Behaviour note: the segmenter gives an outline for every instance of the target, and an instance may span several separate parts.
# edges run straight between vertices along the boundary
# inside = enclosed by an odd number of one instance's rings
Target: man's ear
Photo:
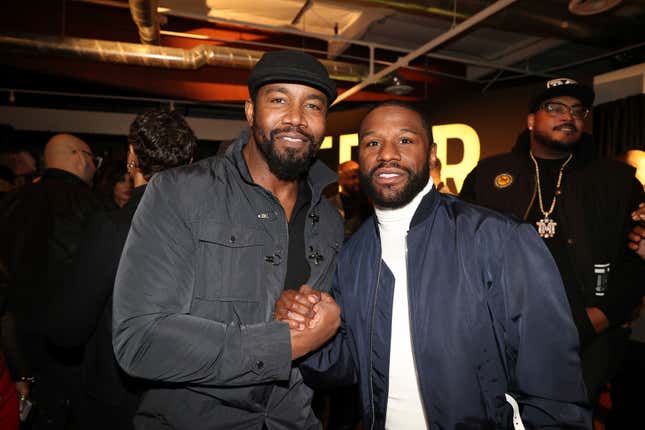
[[[79,170],[79,171],[83,171],[84,167],[88,162],[85,155],[84,154],[80,149],[76,149],[74,155],[74,162],[75,168]]]
[[[249,127],[253,127],[254,126],[253,122],[254,114],[254,105],[253,101],[250,98],[245,101],[245,109],[244,107],[246,119],[249,126]]]
[[[527,116],[527,128],[530,130],[532,130],[534,125],[535,119],[535,114],[532,113]]]
[[[428,158],[429,167],[432,168],[436,165],[437,157],[437,145],[435,142],[431,142],[430,144],[429,159]]]

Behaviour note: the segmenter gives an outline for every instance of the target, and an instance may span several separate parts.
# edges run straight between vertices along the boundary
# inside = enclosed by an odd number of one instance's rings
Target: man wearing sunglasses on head
[[[590,400],[594,402],[621,362],[628,334],[626,324],[641,301],[645,266],[627,247],[625,237],[631,226],[630,214],[643,199],[643,189],[636,179],[634,168],[617,161],[604,159],[596,160],[591,135],[582,131],[594,98],[593,90],[570,79],[552,79],[530,102],[527,127],[520,135],[512,151],[481,161],[467,177],[460,194],[464,199],[520,218],[533,225],[549,249],[559,269],[580,338],[582,366]]]

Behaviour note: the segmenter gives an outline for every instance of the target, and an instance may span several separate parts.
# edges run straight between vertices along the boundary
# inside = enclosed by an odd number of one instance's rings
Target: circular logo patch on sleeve
[[[513,177],[511,174],[507,173],[504,173],[497,175],[494,180],[494,184],[496,188],[501,189],[507,188],[509,186],[513,183]]]

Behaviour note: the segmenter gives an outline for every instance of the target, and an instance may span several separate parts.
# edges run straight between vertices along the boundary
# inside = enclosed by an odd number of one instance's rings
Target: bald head
[[[94,164],[92,152],[88,145],[80,139],[70,134],[59,134],[52,137],[48,142],[45,148],[45,163],[48,168],[56,168],[66,171],[75,175],[90,185],[96,169]]]
[[[342,191],[346,194],[358,193],[360,189],[359,178],[358,180],[359,169],[359,165],[356,161],[348,160],[348,161],[341,163],[338,168],[339,181]]]

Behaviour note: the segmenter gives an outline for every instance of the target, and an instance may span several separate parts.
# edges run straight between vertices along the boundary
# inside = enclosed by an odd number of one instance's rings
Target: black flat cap
[[[556,97],[567,96],[578,99],[584,107],[589,108],[592,106],[595,96],[594,92],[590,87],[580,84],[574,80],[566,78],[558,78],[547,81],[545,89],[535,95],[531,100],[529,106],[529,110],[531,113],[535,112],[539,109],[543,102]]]
[[[303,84],[317,89],[326,94],[329,106],[336,98],[337,94],[335,82],[330,77],[324,65],[314,57],[301,51],[289,50],[267,52],[257,63],[249,75],[248,86],[251,97],[254,98],[259,88],[267,84],[278,82]]]

